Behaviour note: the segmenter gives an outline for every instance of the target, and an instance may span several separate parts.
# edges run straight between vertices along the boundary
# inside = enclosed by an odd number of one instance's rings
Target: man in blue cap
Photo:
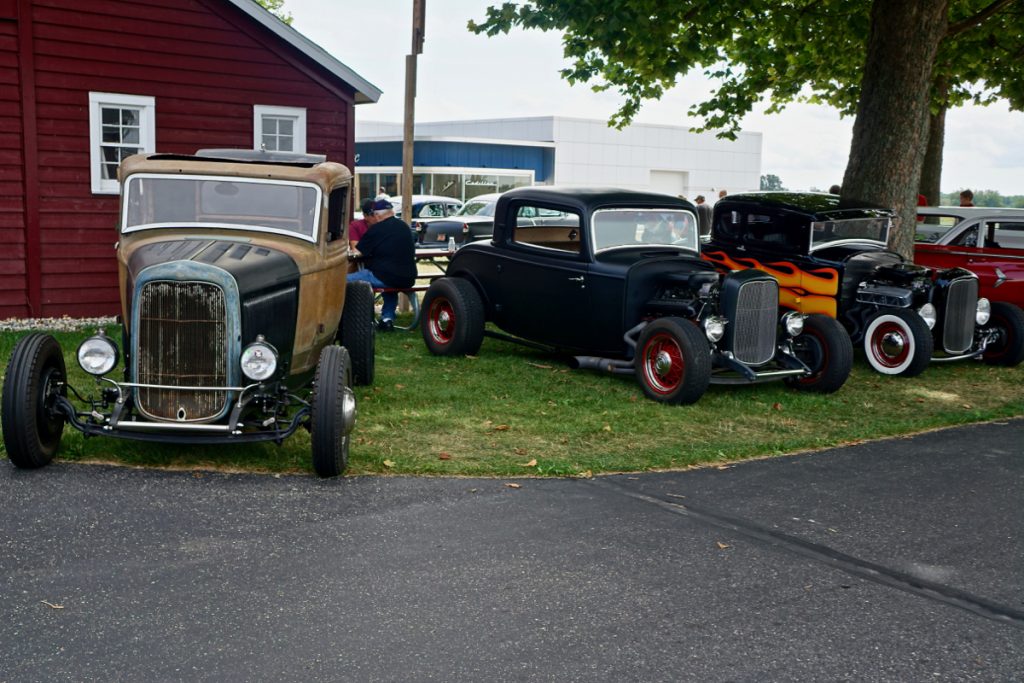
[[[367,281],[375,288],[405,289],[414,286],[417,275],[415,249],[410,228],[407,224],[395,217],[392,203],[386,199],[377,199],[373,205],[373,224],[356,245],[354,257],[361,259],[365,269],[347,275],[348,281]],[[397,292],[383,292],[382,296],[383,306],[378,329],[383,332],[393,330],[398,298]]]

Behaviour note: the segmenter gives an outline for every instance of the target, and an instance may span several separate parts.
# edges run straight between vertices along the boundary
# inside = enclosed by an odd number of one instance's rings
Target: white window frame
[[[306,137],[307,116],[305,108],[287,107],[267,105],[254,105],[253,110],[254,121],[253,126],[254,133],[253,142],[253,148],[257,150],[262,149],[263,129],[263,120],[265,116],[280,118],[290,118],[294,120],[293,131],[293,147],[292,152],[306,154]]]
[[[140,109],[140,136],[138,145],[140,152],[149,153],[155,152],[155,98],[151,96],[140,96],[114,93],[89,92],[90,165],[91,189],[93,194],[119,194],[120,185],[117,179],[105,179],[102,175],[102,111],[105,106],[134,107]]]

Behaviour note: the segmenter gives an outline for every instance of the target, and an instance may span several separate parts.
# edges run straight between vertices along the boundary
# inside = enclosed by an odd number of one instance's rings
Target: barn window
[[[155,151],[155,101],[153,97],[109,93],[89,92],[91,190],[95,194],[118,194],[117,168],[121,160],[134,154]]]
[[[302,108],[282,107],[262,105],[254,105],[254,148],[272,151],[281,151],[306,153],[306,110]]]

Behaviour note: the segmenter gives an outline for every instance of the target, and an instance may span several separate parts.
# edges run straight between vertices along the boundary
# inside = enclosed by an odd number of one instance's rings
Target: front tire
[[[32,333],[19,340],[12,351],[2,389],[2,434],[8,457],[16,467],[30,469],[42,467],[51,461],[59,448],[65,421],[64,416],[55,410],[57,396],[66,396],[66,367],[59,343],[50,334]]]
[[[482,344],[485,319],[485,312],[481,297],[471,282],[461,278],[443,277],[433,282],[423,298],[422,310],[421,333],[428,350],[434,355],[451,356],[476,354]]]
[[[837,320],[825,315],[813,314],[806,317],[803,332],[792,340],[796,356],[811,369],[812,374],[804,377],[790,377],[785,380],[788,385],[798,390],[819,393],[833,393],[842,387],[851,372],[853,359],[853,345],[847,332]]]
[[[328,346],[322,350],[317,368],[311,403],[312,407],[310,422],[313,468],[320,477],[332,477],[342,474],[347,467],[351,439],[350,434],[355,422],[355,397],[350,388],[352,373],[349,353],[344,347]]]
[[[349,282],[346,286],[345,302],[339,327],[338,340],[349,352],[352,370],[352,382],[358,386],[370,385],[374,382],[375,369],[374,293],[370,284],[365,282]]]
[[[999,334],[998,340],[987,347],[983,355],[983,359],[987,364],[1012,367],[1017,365],[1024,361],[1024,312],[1018,306],[1005,302],[993,302],[990,319],[984,329],[996,329]]]
[[[863,342],[863,347],[869,364],[879,373],[907,377],[917,376],[926,369],[930,361],[934,346],[934,342],[930,330],[925,322],[916,312],[904,309],[884,310],[873,318],[866,330]]]
[[[678,317],[656,319],[643,329],[639,338],[634,365],[637,378],[646,396],[656,401],[672,404],[692,404],[701,398],[709,386],[711,373],[711,363],[708,342],[699,329],[689,321]]]

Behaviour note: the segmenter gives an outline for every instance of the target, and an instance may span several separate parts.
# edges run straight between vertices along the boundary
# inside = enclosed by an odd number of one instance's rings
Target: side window
[[[717,238],[729,242],[740,242],[742,235],[742,214],[737,211],[715,211],[716,219],[714,229]]]
[[[443,217],[445,214],[442,204],[432,203],[424,206],[423,210],[421,210],[420,217]]]
[[[973,225],[962,232],[949,244],[964,247],[978,247],[978,225]]]
[[[789,216],[770,213],[762,214],[747,214],[743,231],[745,244],[752,246],[773,250],[800,251],[806,250],[808,246],[806,242],[809,237],[810,225],[804,220]]]
[[[991,243],[986,242],[986,246],[992,248],[1015,249],[1024,249],[1024,223],[1018,222],[997,222],[993,224],[988,224],[993,227],[992,234]]]
[[[344,236],[349,214],[349,201],[351,193],[351,188],[347,186],[333,189],[329,196],[329,203],[327,228],[328,232],[327,241],[340,246],[347,246],[347,241],[340,239]]]
[[[89,92],[89,101],[91,189],[94,194],[118,194],[120,190],[117,174],[118,165],[125,158],[134,154],[155,151],[155,98],[111,93]]]
[[[529,247],[575,255],[581,252],[580,231],[581,221],[579,214],[572,212],[564,212],[531,205],[523,205],[516,211],[517,219],[511,237],[513,243],[530,246]]]
[[[264,149],[270,151],[280,151],[306,153],[306,110],[302,108],[254,105],[254,149]]]

